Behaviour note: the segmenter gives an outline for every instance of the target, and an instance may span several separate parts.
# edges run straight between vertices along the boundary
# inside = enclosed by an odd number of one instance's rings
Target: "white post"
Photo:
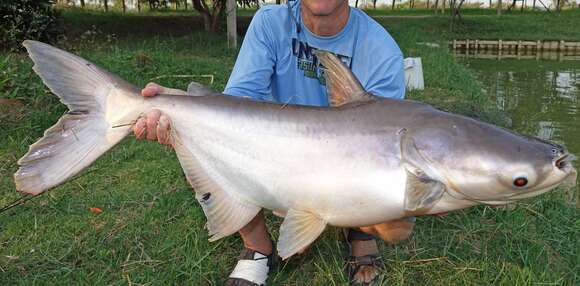
[[[227,33],[228,47],[234,49],[238,48],[237,47],[237,32],[236,11],[237,5],[236,0],[226,0],[226,5],[227,27]]]

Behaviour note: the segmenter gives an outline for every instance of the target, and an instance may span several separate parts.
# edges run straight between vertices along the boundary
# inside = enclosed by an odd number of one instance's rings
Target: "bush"
[[[59,13],[53,8],[54,0],[19,0],[15,1],[0,1],[0,49],[20,49],[22,40],[31,39],[47,42],[54,42],[60,31],[60,26],[58,22]]]

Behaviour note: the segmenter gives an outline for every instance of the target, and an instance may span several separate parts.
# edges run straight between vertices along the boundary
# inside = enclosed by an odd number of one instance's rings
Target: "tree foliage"
[[[202,15],[204,22],[204,27],[206,31],[210,31],[215,32],[218,30],[220,17],[223,13],[225,9],[226,0],[192,0],[195,11],[196,10]]]
[[[147,2],[150,10],[165,9],[167,9],[169,6],[169,1],[167,0],[147,0],[145,1],[141,0],[141,2]]]
[[[32,39],[47,42],[54,42],[57,36],[61,31],[58,24],[59,13],[53,8],[54,0],[19,0],[17,1],[0,1],[0,49],[12,49],[19,48],[22,41],[28,39]]]
[[[260,0],[236,0],[237,4],[243,8],[257,7],[258,9],[260,6]],[[276,3],[279,4],[281,3]]]

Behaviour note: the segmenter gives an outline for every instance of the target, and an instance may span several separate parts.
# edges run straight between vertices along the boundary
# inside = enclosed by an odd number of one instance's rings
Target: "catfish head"
[[[571,164],[575,157],[562,146],[539,139],[519,135],[507,130],[469,118],[444,112],[427,105],[417,106],[411,113],[412,121],[401,123],[405,127],[399,130],[401,165],[407,170],[407,180],[405,188],[405,211],[411,214],[429,214],[463,208],[479,203],[492,204],[506,204],[522,199],[536,196],[555,188],[566,181],[576,182],[576,171]],[[336,56],[324,51],[315,51],[316,55],[325,68],[326,87],[331,107],[351,106],[378,100],[383,100],[365,91],[356,77]]]
[[[565,182],[575,183],[577,174],[571,163],[575,158],[563,146],[536,138],[519,135],[505,129],[464,117],[443,112],[433,109],[427,109],[416,116],[422,118],[417,122],[426,122],[419,127],[401,131],[401,153],[402,161],[408,173],[405,207],[410,211],[430,209],[428,214],[460,208],[479,203],[498,205],[511,203],[518,200],[536,196],[553,189]]]

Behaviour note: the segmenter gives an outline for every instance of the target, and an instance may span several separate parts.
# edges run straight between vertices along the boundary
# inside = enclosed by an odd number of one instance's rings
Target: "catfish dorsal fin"
[[[372,100],[374,96],[366,92],[356,77],[344,64],[338,57],[329,52],[319,50],[314,52],[319,60],[325,68],[325,74],[328,98],[330,106],[335,107],[354,102],[363,102]]]
[[[211,95],[215,93],[216,92],[196,82],[190,82],[187,89],[187,93],[190,95],[195,96],[206,96]]]

